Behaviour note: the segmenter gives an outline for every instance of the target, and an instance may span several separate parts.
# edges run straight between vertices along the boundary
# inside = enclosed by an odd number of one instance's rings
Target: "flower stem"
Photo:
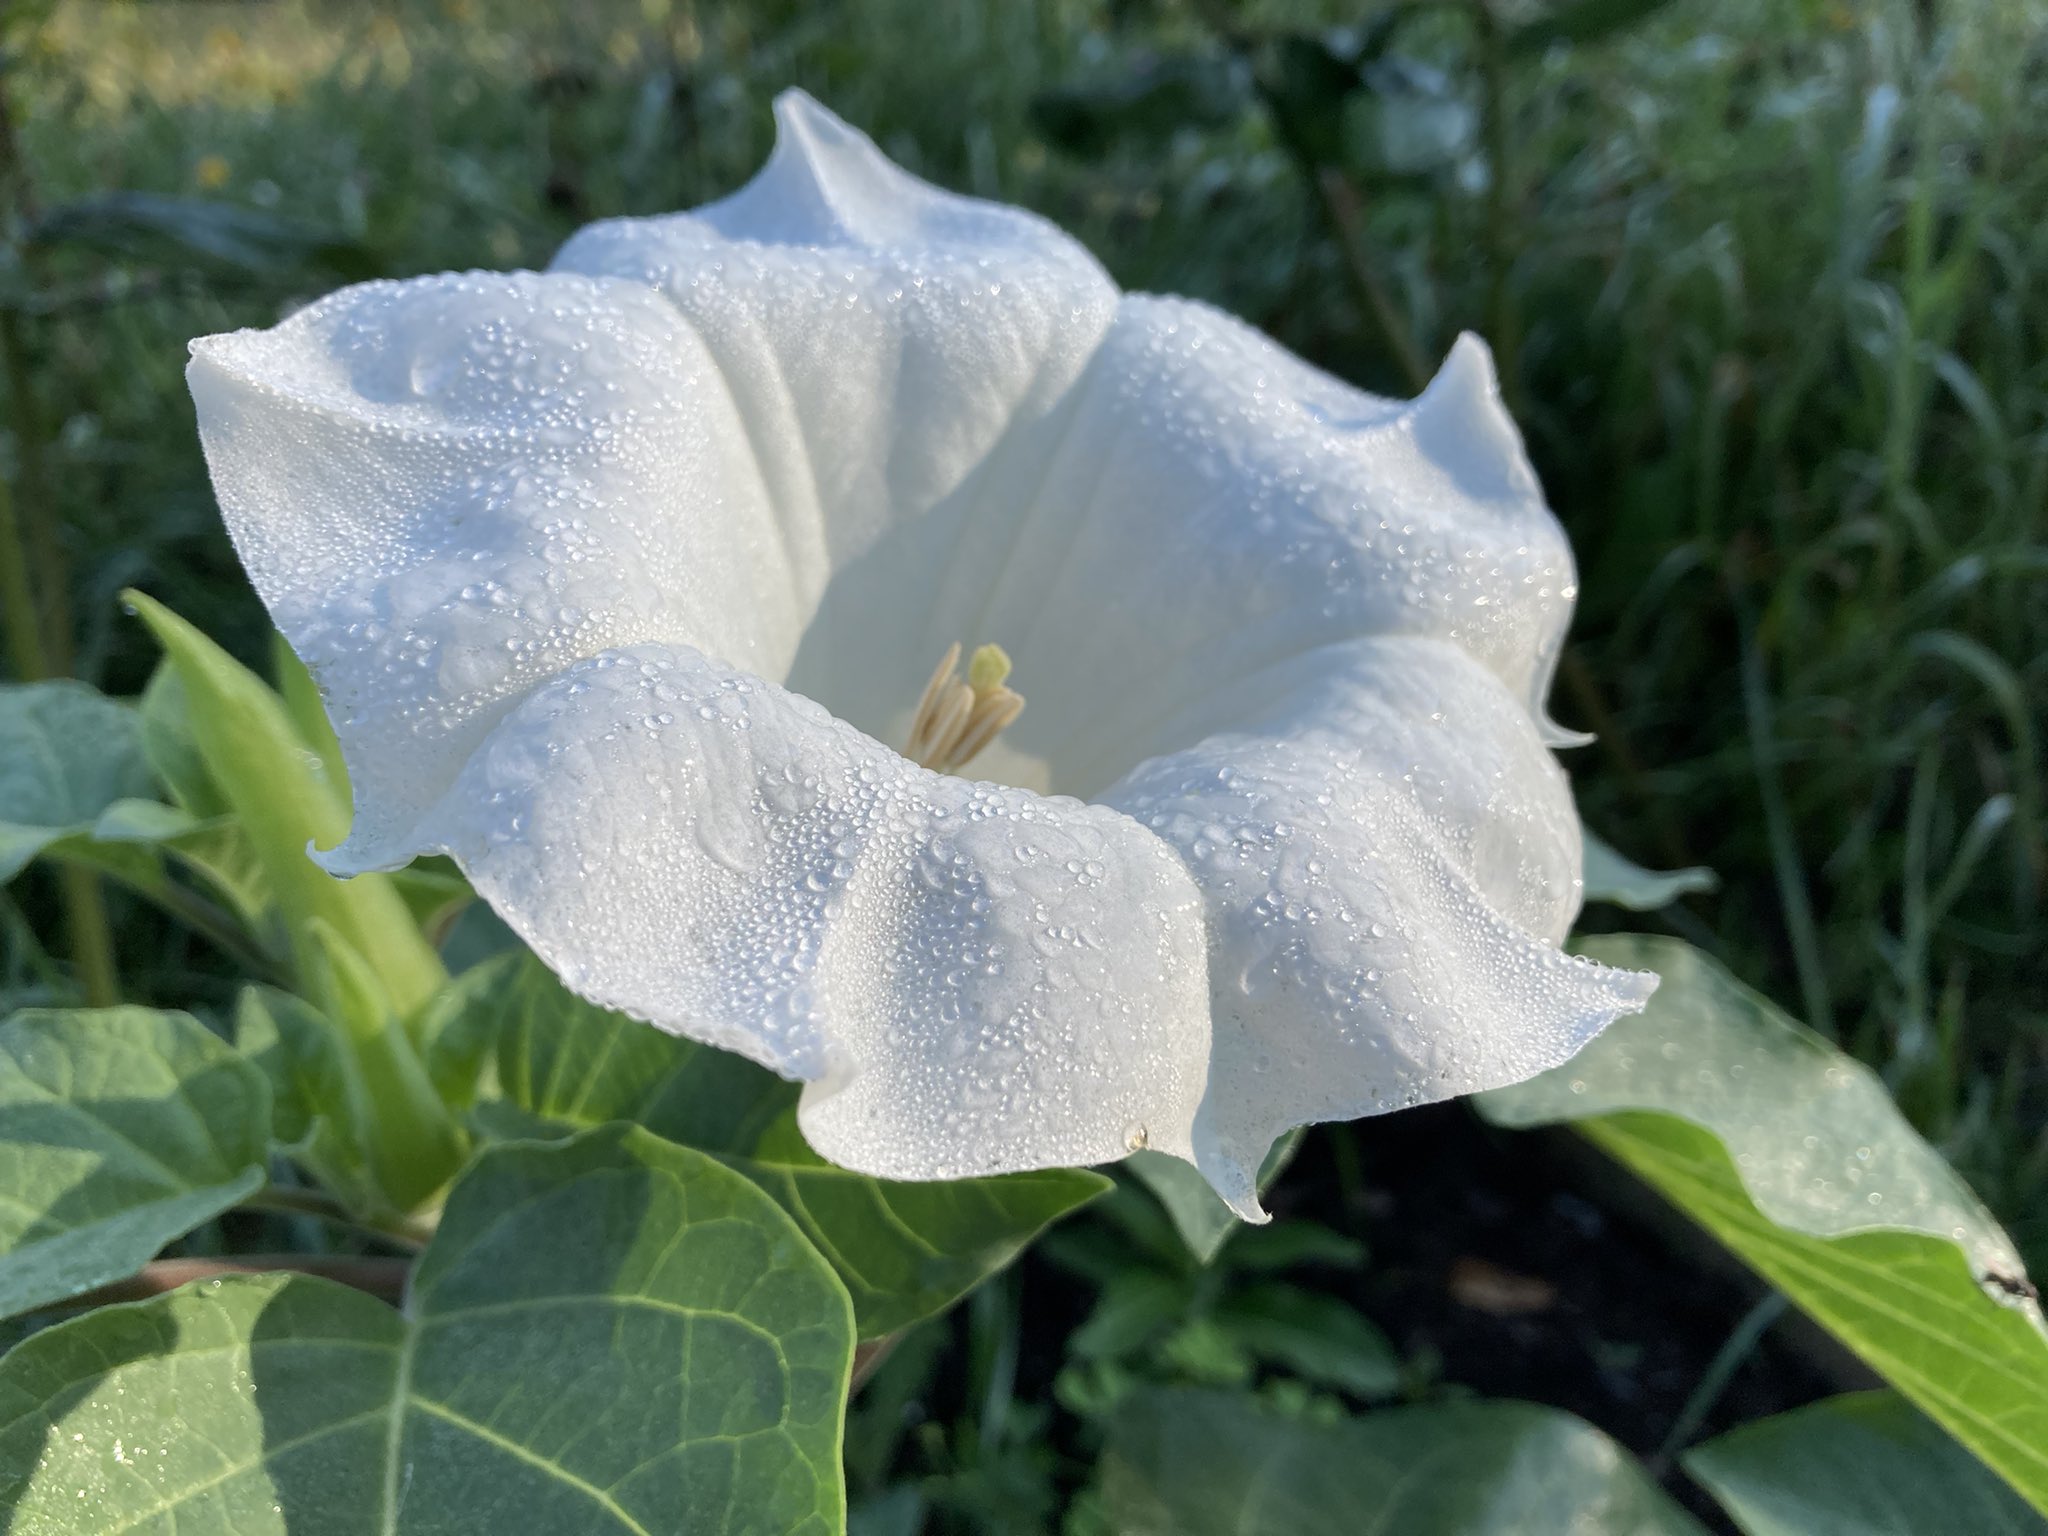
[[[249,1255],[237,1258],[175,1258],[154,1260],[134,1275],[71,1298],[64,1306],[80,1309],[149,1299],[198,1280],[281,1272],[294,1272],[324,1278],[365,1292],[396,1307],[402,1301],[412,1262],[407,1258],[353,1257],[285,1253]]]
[[[1314,178],[1327,219],[1336,236],[1346,267],[1409,388],[1419,394],[1431,380],[1428,365],[1404,317],[1379,276],[1369,250],[1363,211],[1356,188],[1339,167],[1324,165],[1315,171]]]
[[[320,1190],[271,1185],[244,1200],[239,1207],[247,1210],[307,1216],[360,1230],[388,1241],[418,1249],[424,1247],[434,1235],[435,1223],[425,1218],[398,1216],[384,1218],[363,1216],[352,1212],[334,1197]]]

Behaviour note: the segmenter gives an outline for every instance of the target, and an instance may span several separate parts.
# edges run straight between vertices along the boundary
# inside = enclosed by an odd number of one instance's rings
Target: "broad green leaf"
[[[1159,1200],[1191,1253],[1203,1265],[1213,1262],[1227,1241],[1246,1225],[1226,1206],[1205,1177],[1187,1161],[1158,1152],[1137,1151],[1121,1164]],[[1299,1127],[1276,1140],[1259,1168],[1258,1187],[1262,1194],[1273,1184],[1298,1149],[1303,1132]]]
[[[846,1297],[829,1268],[775,1204],[713,1160],[624,1126],[562,1142],[491,1150],[456,1187],[401,1311],[323,1280],[275,1274],[192,1285],[147,1303],[101,1309],[33,1336],[0,1362],[0,1468],[18,1469],[14,1529],[44,1536],[169,1536],[185,1532],[346,1536],[432,1531],[442,1536],[659,1536],[690,1530],[833,1536],[845,1527],[838,1453],[855,1337]]]
[[[1617,1114],[1580,1125],[1581,1132],[1691,1216],[2007,1479],[2036,1506],[2048,1513],[2048,1346],[2028,1311],[1987,1297],[1955,1242],[1911,1231],[1869,1231],[1831,1238],[1812,1237],[1774,1223],[1746,1196],[1737,1169],[1712,1134],[1668,1116]]]
[[[687,1042],[574,997],[535,957],[521,958],[501,993],[485,1002],[505,1012],[495,1060],[501,1101],[521,1117],[515,1127],[484,1113],[483,1124],[528,1135],[547,1122],[575,1128],[625,1119],[712,1154],[752,1179],[785,1207],[837,1269],[852,1293],[862,1338],[880,1337],[943,1309],[1011,1259],[1045,1227],[1109,1187],[1101,1175],[1064,1169],[940,1183],[886,1182],[831,1166],[811,1152],[794,1126],[795,1086],[732,1054]]]
[[[1656,970],[1664,979],[1645,1014],[1620,1021],[1571,1062],[1530,1082],[1479,1096],[1479,1108],[1494,1123],[1515,1126],[1570,1122],[1710,1231],[2041,1507],[2048,1511],[2048,1335],[2011,1242],[1952,1170],[1907,1126],[1877,1079],[1679,941],[1618,935],[1586,943],[1586,952],[1607,964]]]
[[[107,807],[89,828],[52,841],[42,852],[48,858],[84,866],[119,881],[176,916],[212,932],[214,936],[262,954],[272,906],[263,874],[232,816],[197,819],[181,807],[153,800],[123,799]],[[173,861],[199,878],[215,899],[214,907],[172,878],[169,865]]]
[[[1884,1391],[1840,1396],[1744,1426],[1685,1454],[1685,1469],[1712,1493],[1747,1536],[1928,1536],[1935,1532],[1972,1536],[2045,1536],[2048,1524],[1965,1450],[1899,1396]]]
[[[477,1006],[485,1011],[492,1037],[497,1091],[509,1106],[537,1121],[578,1129],[617,1120],[642,1124],[668,1139],[716,1154],[750,1150],[797,1096],[798,1087],[735,1055],[685,1040],[576,997],[529,951],[490,964],[502,967],[500,985],[471,990]]]
[[[373,873],[342,882],[329,876],[306,856],[307,847],[332,847],[346,835],[350,814],[343,791],[328,779],[318,754],[300,736],[278,695],[187,622],[143,594],[131,591],[126,598],[159,640],[180,675],[192,739],[208,776],[232,809],[290,926],[296,958],[305,965],[308,925],[316,918],[328,923],[353,951],[366,959],[401,1016],[423,1006],[448,978],[390,879]]]
[[[1245,1394],[1155,1389],[1131,1396],[1116,1410],[1098,1473],[1097,1500],[1116,1536],[1355,1536],[1368,1530],[1410,1536],[1509,1536],[1568,1531],[1577,1536],[1703,1536],[1700,1526],[1661,1493],[1619,1446],[1591,1426],[1557,1410],[1516,1402],[1463,1403],[1398,1409],[1331,1423],[1283,1417]]]
[[[1608,903],[1636,911],[1655,911],[1688,894],[1713,892],[1720,880],[1710,868],[1690,867],[1667,872],[1650,870],[1633,862],[1587,829],[1583,833],[1582,875],[1584,901]]]
[[[90,836],[93,824],[115,802],[152,795],[155,781],[142,750],[139,722],[133,709],[77,682],[64,680],[0,686],[0,883],[5,883],[52,844],[71,836]]]
[[[270,1126],[270,1096],[262,1073],[188,1015],[132,1007],[100,1010],[23,1011],[0,1025],[0,1317],[33,1310],[135,1273],[169,1241],[240,1201],[264,1185]]]
[[[437,1096],[456,1113],[468,1113],[484,1089],[487,1066],[494,1091],[498,1036],[509,1026],[518,1003],[516,982],[527,952],[522,949],[498,954],[457,973],[410,1022],[410,1032]]]
[[[1045,1228],[1111,1187],[1108,1179],[1092,1172],[1059,1169],[930,1183],[879,1180],[825,1163],[802,1140],[791,1109],[746,1154],[722,1153],[721,1160],[753,1180],[794,1216],[812,1242],[833,1262],[852,1295],[862,1338],[882,1337],[941,1311],[1010,1262]]]
[[[1217,1304],[1217,1320],[1231,1339],[1259,1360],[1309,1382],[1338,1389],[1368,1401],[1392,1396],[1401,1388],[1401,1358],[1383,1332],[1369,1320],[1334,1297],[1273,1282],[1226,1292]]]
[[[159,662],[140,698],[138,711],[143,749],[152,768],[167,788],[176,804],[202,820],[227,815],[232,811],[228,799],[205,766],[192,725],[190,699],[178,665],[168,655]]]

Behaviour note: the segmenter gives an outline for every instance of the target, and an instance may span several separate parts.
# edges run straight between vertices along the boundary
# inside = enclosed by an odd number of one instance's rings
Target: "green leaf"
[[[365,958],[401,1016],[423,1006],[448,977],[389,878],[371,873],[339,882],[307,858],[307,846],[332,847],[346,835],[350,814],[343,792],[328,778],[318,754],[301,738],[279,696],[194,627],[142,593],[130,591],[127,599],[162,644],[182,683],[191,735],[208,777],[234,813],[289,924],[295,955],[302,966],[308,963],[309,926],[316,917],[330,925],[355,953]]]
[[[802,1141],[792,1109],[746,1154],[721,1153],[721,1160],[753,1180],[795,1217],[807,1235],[834,1264],[852,1295],[862,1338],[882,1337],[937,1313],[1012,1261],[1043,1229],[1109,1189],[1108,1178],[1081,1170],[1048,1170],[942,1182],[916,1183],[876,1179],[827,1164]]]
[[[1126,1158],[1122,1166],[1151,1192],[1167,1212],[1191,1255],[1204,1266],[1213,1262],[1228,1240],[1246,1226],[1223,1202],[1205,1177],[1184,1159],[1157,1152],[1139,1151]],[[1277,1139],[1261,1163],[1257,1186],[1261,1194],[1268,1190],[1294,1156],[1304,1132],[1298,1128]]]
[[[107,1010],[23,1011],[0,1025],[0,1317],[33,1310],[133,1274],[168,1242],[245,1198],[264,1185],[270,1124],[270,1097],[262,1073],[188,1015],[124,1006]]]
[[[1905,1123],[1878,1080],[1681,942],[1617,935],[1586,943],[1585,952],[1604,963],[1656,970],[1664,980],[1644,1015],[1619,1021],[1569,1064],[1520,1085],[1479,1096],[1485,1117],[1511,1127],[1567,1121],[1661,1192],[1815,1318],[2040,1507],[2048,1511],[2048,1337],[2012,1243],[1957,1176]]]
[[[238,1050],[261,1070],[272,1085],[273,1137],[283,1152],[357,1214],[397,1214],[397,1207],[383,1194],[372,1171],[355,1110],[363,1091],[352,1079],[348,1050],[340,1027],[309,1003],[279,990],[252,986],[244,989],[236,1013],[235,1042]]]
[[[509,1028],[518,997],[517,980],[527,953],[522,949],[492,956],[460,972],[410,1021],[410,1032],[438,1098],[458,1113],[468,1112],[477,1102],[488,1065],[495,1080],[495,1060],[500,1033]]]
[[[1351,1270],[1365,1267],[1368,1249],[1360,1240],[1310,1221],[1297,1218],[1277,1221],[1262,1227],[1248,1227],[1235,1237],[1228,1250],[1225,1267],[1234,1272],[1277,1272],[1309,1264]]]
[[[1152,1269],[1132,1268],[1108,1277],[1087,1320],[1067,1339],[1067,1353],[1080,1360],[1116,1360],[1132,1355],[1189,1313],[1196,1303],[1195,1288],[1186,1276],[1165,1274]]]
[[[503,988],[482,994],[482,1005],[505,1011],[495,1062],[499,1089],[518,1121],[483,1113],[484,1126],[529,1135],[546,1121],[573,1128],[626,1119],[669,1139],[710,1152],[754,1181],[784,1206],[840,1273],[852,1294],[862,1338],[880,1337],[942,1310],[1013,1258],[1046,1226],[1110,1187],[1095,1173],[1058,1170],[938,1183],[887,1182],[834,1167],[812,1153],[794,1126],[795,1086],[732,1054],[684,1041],[573,996],[535,957],[521,958]]]
[[[1604,902],[1636,911],[1651,911],[1666,907],[1683,895],[1713,892],[1720,884],[1713,870],[1695,866],[1667,872],[1650,870],[1634,863],[1589,830],[1583,832],[1583,873],[1584,899],[1588,902]]]
[[[0,1468],[16,1469],[15,1528],[50,1536],[232,1531],[238,1536],[432,1531],[447,1536],[663,1536],[681,1529],[832,1536],[845,1528],[839,1448],[854,1340],[848,1303],[832,1272],[775,1204],[714,1160],[620,1126],[557,1144],[501,1147],[483,1156],[454,1192],[401,1312],[321,1279],[274,1274],[193,1285],[143,1304],[105,1308],[33,1336],[0,1362]]]
[[[1747,1536],[1923,1536],[1942,1531],[1976,1536],[2044,1536],[2048,1523],[1924,1416],[1891,1392],[1844,1395],[1747,1425],[1685,1454],[1685,1469],[1711,1492]]]
[[[1410,1536],[1508,1536],[1567,1531],[1588,1536],[1703,1536],[1697,1523],[1668,1500],[1616,1444],[1586,1423],[1556,1410],[1515,1402],[1462,1403],[1381,1411],[1359,1419],[1319,1422],[1283,1417],[1244,1394],[1155,1389],[1134,1395],[1118,1406],[1098,1474],[1097,1497],[1117,1536],[1355,1536],[1366,1530]]]
[[[1391,1397],[1401,1386],[1401,1360],[1384,1333],[1370,1321],[1334,1297],[1275,1282],[1227,1292],[1218,1304],[1217,1318],[1231,1338],[1258,1359],[1308,1382],[1335,1388],[1367,1400]]]
[[[117,801],[154,794],[154,778],[142,750],[140,724],[133,709],[75,681],[64,680],[0,686],[0,884],[8,881],[50,845],[71,836],[90,837],[93,824]]]
[[[225,816],[232,811],[228,800],[205,766],[193,728],[189,697],[178,665],[167,656],[159,662],[141,696],[138,712],[143,750],[152,767],[179,806],[201,819]]]

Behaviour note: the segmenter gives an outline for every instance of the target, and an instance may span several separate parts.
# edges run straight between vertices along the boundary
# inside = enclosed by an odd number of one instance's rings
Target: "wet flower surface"
[[[1200,303],[1120,294],[1088,253],[1037,216],[926,186],[802,94],[787,95],[770,164],[733,197],[687,214],[590,226],[542,273],[473,273],[346,288],[276,326],[197,341],[189,374],[219,499],[253,581],[327,696],[357,798],[353,833],[322,862],[347,874],[442,850],[567,983],[592,998],[806,1081],[800,1124],[823,1156],[889,1178],[937,1178],[1109,1160],[1142,1145],[1193,1160],[1240,1213],[1256,1216],[1255,1170],[1274,1137],[1299,1124],[1380,1112],[1520,1080],[1557,1063],[1646,996],[1655,979],[1567,958],[1557,947],[1578,907],[1579,827],[1540,707],[1574,601],[1573,565],[1476,340],[1461,340],[1426,393],[1404,404],[1359,393]],[[956,644],[976,652],[965,682],[950,674]]]

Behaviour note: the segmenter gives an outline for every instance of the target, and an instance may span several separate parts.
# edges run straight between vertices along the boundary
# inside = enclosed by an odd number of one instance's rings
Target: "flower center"
[[[972,653],[964,682],[957,673],[962,647],[957,641],[948,649],[924,690],[903,751],[905,756],[937,772],[950,773],[966,766],[1021,714],[1026,700],[1004,684],[1011,670],[1011,660],[999,645],[984,644]]]

